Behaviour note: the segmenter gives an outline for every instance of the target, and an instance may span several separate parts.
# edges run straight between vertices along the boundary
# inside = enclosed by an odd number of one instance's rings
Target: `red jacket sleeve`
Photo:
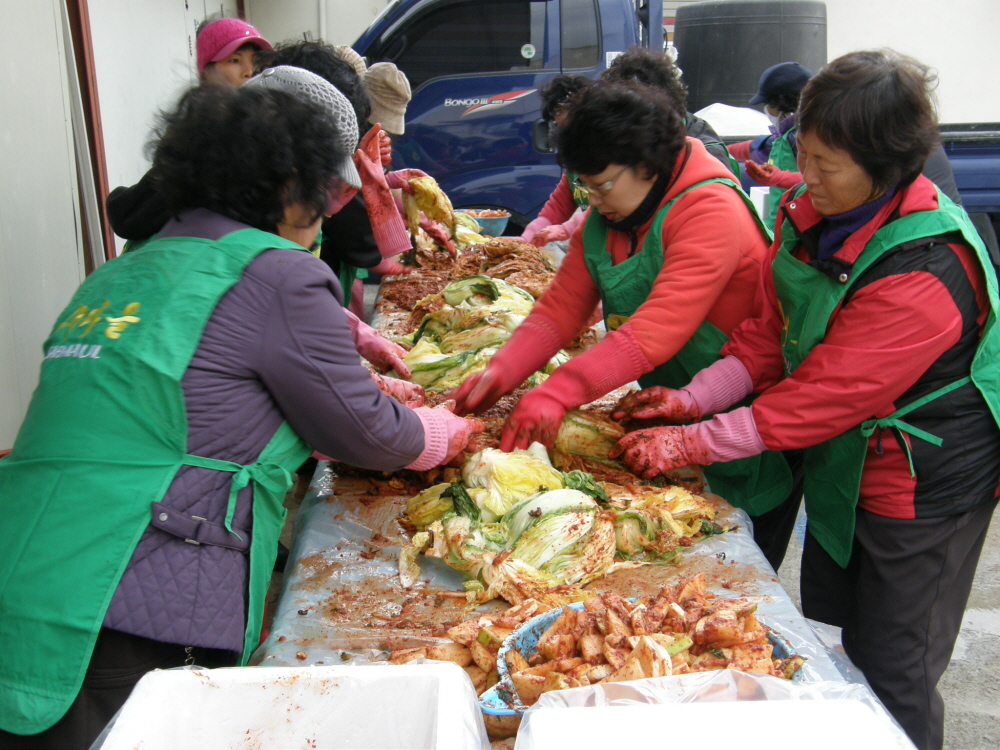
[[[561,224],[568,220],[578,208],[573,198],[572,189],[564,172],[559,182],[538,215],[547,218],[553,224]]]
[[[894,403],[945,352],[959,341],[963,319],[946,287],[937,277],[927,272],[913,272],[882,278],[862,288],[835,314],[825,337],[790,376],[760,395],[751,408],[761,438],[770,450],[786,450],[812,446],[839,435],[869,418],[886,416],[895,410]]]
[[[728,149],[733,158],[740,162],[746,162],[750,157],[750,148],[753,141],[748,139],[747,141],[731,144],[727,144]]]
[[[541,298],[538,299],[531,314],[542,314],[557,326],[563,347],[573,339],[582,329],[600,300],[599,293],[584,259],[582,236],[584,225],[580,225],[572,234],[566,255],[562,261],[552,282]]]

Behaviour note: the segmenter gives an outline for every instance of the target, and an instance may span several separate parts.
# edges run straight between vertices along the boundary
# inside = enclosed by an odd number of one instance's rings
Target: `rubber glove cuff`
[[[704,416],[724,411],[746,397],[753,389],[753,381],[747,369],[737,357],[730,355],[719,360],[698,372],[687,386],[680,390],[687,393]]]

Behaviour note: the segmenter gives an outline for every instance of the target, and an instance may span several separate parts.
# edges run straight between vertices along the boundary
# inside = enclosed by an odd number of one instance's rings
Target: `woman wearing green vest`
[[[702,368],[717,360],[730,331],[750,315],[769,235],[729,171],[696,139],[687,137],[681,115],[662,91],[638,84],[598,81],[577,96],[558,132],[558,152],[565,167],[579,174],[577,185],[588,193],[591,206],[586,222],[573,236],[557,275],[530,315],[494,357],[486,371],[466,381],[456,394],[459,414],[482,410],[519,386],[523,380],[578,334],[600,301],[609,333],[600,343],[561,367],[542,385],[525,394],[512,413],[502,433],[501,449],[525,447],[535,439],[550,446],[566,412],[638,379],[643,386],[680,387]],[[706,471],[711,489],[756,517],[755,535],[777,567],[787,545],[799,501],[785,457],[775,452],[712,468]]]
[[[459,452],[476,426],[438,409],[410,409],[383,395],[359,360],[341,303],[341,290],[329,267],[310,254],[333,182],[346,177],[351,155],[339,144],[337,120],[326,106],[332,86],[303,70],[277,67],[239,89],[205,87],[188,92],[166,120],[154,157],[152,175],[173,216],[153,241],[100,267],[81,286],[46,340],[40,379],[11,454],[0,462],[0,637],[7,646],[0,650],[0,748],[88,748],[146,670],[196,663],[214,667],[244,663],[260,637],[263,602],[285,513],[281,505],[295,470],[313,450],[372,469],[429,468]]]
[[[855,52],[831,62],[804,88],[798,115],[798,165],[806,184],[783,198],[780,229],[762,276],[756,314],[733,332],[722,360],[694,378],[705,382],[724,366],[729,398],[719,398],[697,386],[647,397],[650,411],[676,412],[691,404],[716,418],[696,425],[647,429],[625,436],[617,450],[633,469],[647,475],[687,464],[708,464],[765,450],[804,449],[807,528],[800,583],[804,615],[842,628],[843,647],[919,749],[942,748],[944,706],[935,686],[949,662],[997,497],[1000,463],[1000,336],[996,277],[981,241],[966,214],[919,173],[939,136],[927,90],[932,80],[924,66],[890,51]],[[751,406],[720,414],[749,392],[760,394]]]
[[[812,75],[811,71],[796,62],[783,62],[770,67],[761,74],[758,92],[748,102],[752,105],[764,104],[764,111],[771,123],[770,134],[748,141],[728,145],[729,151],[735,159],[744,163],[748,177],[759,184],[770,187],[766,223],[769,228],[774,226],[780,199],[784,192],[801,181],[796,173],[795,114],[798,104],[800,93]]]

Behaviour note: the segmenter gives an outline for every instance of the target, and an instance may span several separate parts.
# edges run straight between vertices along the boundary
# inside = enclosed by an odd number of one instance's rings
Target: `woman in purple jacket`
[[[262,605],[284,513],[280,505],[295,469],[313,449],[357,466],[387,471],[430,468],[455,456],[478,426],[440,409],[409,409],[383,394],[360,362],[342,306],[340,285],[328,266],[310,254],[332,188],[340,178],[351,179],[350,154],[340,145],[330,85],[304,70],[275,68],[256,86],[192,89],[166,119],[155,153],[153,176],[173,215],[155,240],[104,265],[83,283],[46,341],[40,381],[11,454],[0,462],[0,639],[16,647],[0,649],[0,748],[88,747],[145,671],[196,662],[210,667],[244,663],[259,636]]]

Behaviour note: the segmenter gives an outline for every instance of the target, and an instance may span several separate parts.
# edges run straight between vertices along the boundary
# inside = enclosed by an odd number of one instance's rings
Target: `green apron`
[[[984,271],[991,308],[971,370],[971,375],[924,396],[884,418],[868,420],[837,437],[805,450],[805,495],[810,533],[843,568],[847,566],[853,546],[855,514],[869,438],[876,429],[894,429],[939,446],[942,440],[907,424],[902,418],[927,403],[971,381],[977,386],[1000,424],[1000,330],[995,326],[998,308],[997,284],[986,249],[964,211],[938,191],[940,209],[909,214],[886,225],[874,234],[849,271],[834,279],[791,255],[799,240],[792,223],[786,220],[781,231],[783,240],[771,267],[784,325],[782,345],[787,374],[793,372],[825,336],[832,314],[856,279],[877,261],[904,243],[958,232],[975,251]],[[796,198],[806,191],[804,187],[797,191]]]
[[[566,176],[572,195],[574,201],[579,208],[585,209],[589,207],[589,193],[585,190],[575,185],[575,181],[580,175],[572,170],[566,170]]]
[[[796,156],[792,149],[790,140],[795,138],[797,127],[793,127],[773,140],[768,160],[779,169],[783,171],[798,172]],[[782,197],[788,190],[778,187],[770,187],[769,192],[769,198],[767,224],[768,228],[774,228],[779,205]]]
[[[607,227],[599,215],[592,212],[585,225],[583,238],[585,261],[601,296],[606,326],[609,331],[617,329],[645,302],[662,267],[664,258],[661,233],[663,220],[676,200],[688,191],[707,184],[720,183],[730,186],[739,193],[755,218],[763,235],[770,236],[747,197],[735,182],[726,178],[712,178],[691,185],[668,202],[657,214],[646,237],[641,251],[617,265],[613,265],[607,246]],[[781,453],[766,452],[758,456],[707,466],[704,470],[712,490],[734,505],[744,509],[752,516],[758,516],[780,504],[792,489],[791,471]],[[720,359],[720,350],[727,340],[726,334],[705,319],[686,344],[670,359],[639,379],[643,388],[659,385],[677,389],[687,385],[696,373]]]
[[[234,473],[223,538],[231,538],[237,490],[252,483],[254,491],[249,567],[248,620],[242,657],[244,663],[259,639],[264,597],[284,516],[283,500],[294,472],[311,450],[284,422],[252,465],[187,455],[188,424],[181,381],[215,306],[257,255],[270,248],[302,249],[299,245],[255,229],[244,229],[213,242],[194,238],[165,238],[152,241],[100,267],[80,287],[46,341],[40,379],[11,454],[0,462],[0,498],[4,499],[0,529],[0,644],[0,729],[28,735],[45,730],[62,717],[78,693],[109,603],[138,541],[151,520],[151,504],[161,501],[182,464]]]

